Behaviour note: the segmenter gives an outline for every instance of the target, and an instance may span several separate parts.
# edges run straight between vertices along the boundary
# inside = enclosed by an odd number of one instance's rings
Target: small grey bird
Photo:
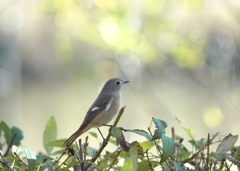
[[[113,79],[108,80],[105,84],[97,98],[87,112],[87,113],[83,121],[83,122],[77,131],[70,136],[66,141],[63,146],[67,150],[77,138],[84,133],[90,129],[94,127],[97,128],[110,122],[113,118],[118,112],[120,108],[121,104],[121,87],[125,84],[129,82],[130,81],[124,81],[121,79],[117,78],[113,78]]]

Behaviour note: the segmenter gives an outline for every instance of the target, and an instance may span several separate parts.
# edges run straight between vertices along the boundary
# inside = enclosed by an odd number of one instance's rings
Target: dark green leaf
[[[186,171],[186,169],[178,163],[174,161],[173,162],[175,169],[175,171]]]
[[[169,137],[168,137],[163,134],[162,137],[163,151],[162,149],[161,161],[160,161],[161,163],[165,161],[170,157],[173,152],[175,145],[175,143],[173,139]]]
[[[134,129],[130,131],[133,132],[145,137],[146,139],[151,140],[152,138],[152,136],[144,130],[137,129]]]
[[[157,139],[161,138],[164,133],[165,135],[165,128],[167,127],[167,123],[165,121],[158,119],[157,119],[153,117],[153,119],[152,117],[154,124],[155,122],[156,130],[154,131],[154,135],[152,139]]]
[[[16,146],[20,145],[21,140],[24,138],[22,130],[16,127],[12,127],[11,129],[11,133],[12,135],[16,134],[16,136],[13,142],[13,145],[17,145]]]
[[[47,164],[52,163],[53,158],[50,157],[45,155],[37,155],[36,157],[36,161],[39,163],[49,163]]]
[[[12,136],[11,131],[11,130],[7,124],[3,121],[1,121],[0,124],[0,129],[3,131],[6,142],[8,145],[10,142],[12,137],[10,136]]]
[[[50,144],[49,143],[54,141],[56,140],[57,132],[57,127],[56,122],[53,116],[51,116],[48,121],[45,127],[44,133],[43,136],[43,141],[44,147],[48,155],[50,155],[53,149],[53,147],[48,145]]]

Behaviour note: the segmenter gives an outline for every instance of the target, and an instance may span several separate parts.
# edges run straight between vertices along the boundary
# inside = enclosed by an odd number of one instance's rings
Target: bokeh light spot
[[[222,111],[217,107],[210,107],[206,109],[203,114],[204,120],[204,122],[207,126],[208,127],[212,129],[212,128],[216,128],[216,127],[220,126],[221,122],[222,124],[223,116]]]

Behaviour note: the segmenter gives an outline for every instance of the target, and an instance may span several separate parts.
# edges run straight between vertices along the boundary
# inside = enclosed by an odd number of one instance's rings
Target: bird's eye
[[[120,81],[116,81],[115,83],[116,85],[120,85]]]

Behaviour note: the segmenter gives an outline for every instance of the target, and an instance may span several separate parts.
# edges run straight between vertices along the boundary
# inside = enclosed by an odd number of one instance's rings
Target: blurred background
[[[123,0],[119,1],[103,0],[33,0],[7,0],[0,0],[0,119],[4,121],[11,126],[19,126],[24,132],[24,139],[23,144],[31,148],[35,151],[43,151],[42,138],[44,128],[47,121],[52,114],[55,118],[58,126],[58,138],[68,138],[80,125],[86,112],[97,96],[106,80],[113,77],[119,77],[131,82],[124,86],[122,91],[123,99],[122,105],[126,106],[126,110],[120,121],[119,126],[126,128],[137,128],[147,130],[153,116],[168,122],[167,134],[171,135],[171,127],[175,128],[175,133],[190,140],[182,127],[190,128],[194,137],[198,139],[217,132],[223,137],[229,133],[240,134],[240,53],[240,0],[234,0],[147,0],[142,1],[134,0]],[[129,133],[126,140],[131,141],[143,138]],[[103,128],[104,134],[107,134],[108,128]]]

